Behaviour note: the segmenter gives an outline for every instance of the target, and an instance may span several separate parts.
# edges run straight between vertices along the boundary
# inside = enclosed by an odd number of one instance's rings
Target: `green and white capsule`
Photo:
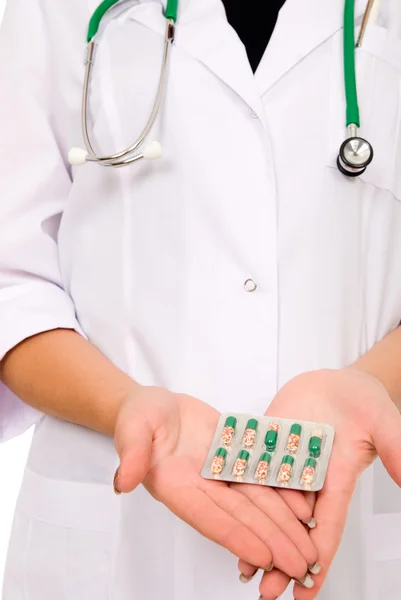
[[[223,472],[226,461],[227,455],[227,450],[221,447],[217,449],[217,450],[213,458],[211,465],[211,471],[214,476],[219,476]]]
[[[309,441],[309,453],[310,457],[317,459],[321,456],[322,445],[322,441],[323,435],[321,431],[317,430],[313,432],[311,437]]]
[[[265,452],[260,455],[258,464],[255,471],[255,479],[261,483],[265,482],[268,476],[271,460],[272,458],[270,453]]]
[[[266,448],[269,452],[273,452],[275,451],[277,446],[278,434],[280,426],[278,423],[272,422],[274,423],[270,423],[268,430],[265,436],[265,442]]]
[[[230,416],[226,419],[224,427],[221,434],[221,442],[226,446],[230,446],[234,438],[237,422],[237,418]]]
[[[294,463],[294,457],[290,455],[284,455],[277,478],[278,483],[283,484],[287,484],[290,480],[292,476],[293,467]]]
[[[302,426],[298,423],[296,423],[291,426],[290,433],[288,438],[286,450],[291,454],[296,454],[299,450],[301,431],[302,433]]]
[[[250,455],[248,451],[246,450],[241,450],[238,454],[238,455],[233,467],[232,474],[236,477],[240,478],[241,477],[245,474],[247,468]]]
[[[300,483],[307,488],[313,484],[316,472],[317,462],[314,458],[310,457],[305,461],[303,471],[301,476]]]
[[[258,421],[253,418],[249,419],[244,433],[242,442],[245,447],[246,448],[250,449],[254,447],[256,440],[257,431],[258,427]]]

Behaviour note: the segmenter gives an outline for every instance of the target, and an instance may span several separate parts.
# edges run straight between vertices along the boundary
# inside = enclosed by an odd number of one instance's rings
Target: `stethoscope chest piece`
[[[344,141],[341,146],[337,161],[337,165],[341,173],[349,177],[357,177],[363,174],[370,163],[372,162],[374,155],[373,149],[370,143],[365,139],[358,137],[351,137]]]

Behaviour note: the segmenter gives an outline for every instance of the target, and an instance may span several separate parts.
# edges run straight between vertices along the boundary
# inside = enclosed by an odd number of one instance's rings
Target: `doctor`
[[[165,0],[126,0],[112,5],[98,24],[95,56],[88,96],[88,131],[94,152],[68,153],[71,147],[85,144],[80,125],[85,36],[97,1],[10,0],[0,39],[1,123],[0,170],[0,281],[1,434],[3,441],[37,424],[16,511],[7,564],[3,600],[129,600],[133,598],[176,600],[278,598],[302,600],[399,600],[401,553],[401,281],[401,4],[384,0],[372,10],[356,60],[362,138],[370,141],[350,153],[374,149],[374,159],[351,178],[337,168],[339,149],[346,137],[343,54],[343,0],[289,0],[273,3],[265,15],[256,1],[240,18],[233,2],[217,0],[181,0],[170,53],[167,88],[149,137],[161,143],[164,157],[115,168],[97,164],[93,155],[110,156],[131,145],[148,120],[158,87],[166,26]],[[317,497],[204,481],[199,474],[220,412],[236,411],[329,422],[337,432],[327,486]],[[357,0],[355,10],[357,32],[367,7],[367,0]],[[159,144],[137,150],[148,157],[160,154]],[[250,43],[253,24],[258,46]]]

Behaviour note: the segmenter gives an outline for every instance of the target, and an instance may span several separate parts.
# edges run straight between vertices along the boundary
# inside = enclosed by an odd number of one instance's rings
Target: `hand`
[[[267,509],[274,514],[274,506],[279,498],[286,503],[290,511],[288,512],[281,511],[281,513],[275,515],[276,521],[280,528],[296,542],[299,531],[299,521],[311,529],[316,527],[316,522],[313,516],[316,502],[316,493],[259,486],[254,485],[234,484],[229,484],[235,489],[249,498],[254,504],[262,509]],[[258,572],[258,568],[251,564],[243,560],[238,560],[238,566],[240,573],[240,580],[244,583],[251,581]],[[308,562],[308,571],[303,573],[303,577],[297,580],[304,586],[314,585],[310,573],[318,574],[321,568],[319,562]],[[273,573],[274,577],[269,578],[275,580],[277,570],[280,570],[280,565],[274,560],[275,569]],[[303,539],[300,535],[298,543],[302,544]],[[288,584],[290,580],[287,576],[285,580]],[[285,515],[285,520],[280,516]]]
[[[351,498],[360,475],[374,460],[378,454],[392,479],[401,486],[401,416],[381,383],[371,376],[351,367],[337,371],[322,370],[303,374],[296,377],[283,387],[269,407],[268,414],[272,416],[320,422],[333,425],[337,431],[324,489],[318,493],[314,514],[317,524],[317,528],[310,531],[310,535],[317,548],[322,569],[320,574],[313,577],[315,584],[312,589],[306,589],[295,583],[294,598],[298,600],[311,600],[315,598],[322,586],[341,539]],[[288,575],[275,569],[263,576],[259,590],[264,600],[270,600],[281,595],[290,582]]]
[[[247,498],[222,482],[203,479],[200,474],[209,450],[220,414],[207,404],[189,396],[174,394],[162,389],[141,387],[141,389],[125,399],[120,410],[115,429],[115,444],[121,461],[116,480],[116,486],[120,492],[129,492],[141,483],[154,498],[163,503],[176,515],[208,538],[224,547],[241,559],[266,570],[273,562],[291,577],[302,577],[308,565],[316,561],[317,553],[303,526],[297,521],[286,504],[275,491],[271,489],[271,502],[260,508],[256,506]],[[283,523],[287,525],[288,534],[279,526]]]

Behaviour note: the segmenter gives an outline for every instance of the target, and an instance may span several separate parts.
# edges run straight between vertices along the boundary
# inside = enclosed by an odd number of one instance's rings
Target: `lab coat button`
[[[257,289],[257,285],[255,281],[252,279],[247,279],[244,284],[245,291],[249,292],[253,292]]]
[[[248,109],[249,115],[253,118],[257,119],[259,118],[256,112],[250,107],[249,106],[249,111]]]

